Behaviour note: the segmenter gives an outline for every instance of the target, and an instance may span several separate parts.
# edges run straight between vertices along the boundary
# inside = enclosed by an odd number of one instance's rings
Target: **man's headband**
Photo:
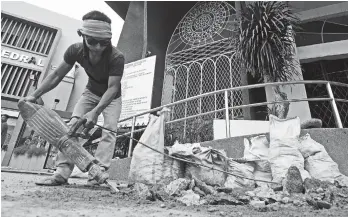
[[[112,38],[111,25],[108,23],[103,21],[95,20],[84,20],[83,23],[82,28],[78,30],[79,35],[83,34],[91,37],[101,38],[110,39]]]

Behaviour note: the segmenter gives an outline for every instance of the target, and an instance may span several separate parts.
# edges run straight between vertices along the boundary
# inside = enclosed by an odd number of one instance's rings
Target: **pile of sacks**
[[[300,121],[299,117],[287,119],[280,119],[270,114],[270,127],[269,142],[265,135],[254,137],[249,140],[244,138],[244,145],[245,147],[243,159],[239,160],[244,162],[248,165],[253,165],[253,175],[255,179],[275,182],[284,185],[284,181],[287,172],[290,167],[293,166],[297,167],[303,181],[307,178],[314,178],[323,181],[327,181],[333,184],[336,182],[339,186],[343,186],[348,187],[348,177],[347,177],[340,173],[337,163],[334,162],[325,149],[324,146],[313,140],[308,133],[300,138]],[[256,181],[257,186],[267,185],[268,184]]]
[[[161,185],[166,193],[187,205],[195,205],[221,203],[235,205],[249,203],[243,198],[227,196],[232,192],[241,189],[252,191],[255,189],[262,192],[283,189],[282,194],[305,193],[304,183],[309,180],[317,180],[348,187],[348,178],[340,173],[337,165],[328,154],[323,146],[312,139],[309,134],[300,137],[300,131],[301,127],[299,118],[280,119],[270,114],[270,132],[269,140],[265,134],[248,139],[244,138],[244,158],[236,159],[228,158],[224,150],[217,150],[210,147],[201,147],[199,143],[189,144],[182,144],[176,143],[171,147],[164,147],[164,118],[168,110],[164,109],[160,113],[159,117],[151,116],[150,121],[140,141],[155,149],[175,157],[207,166],[201,167],[170,158],[154,151],[140,144],[135,147],[131,164],[129,176],[130,181],[147,185]],[[226,171],[236,175],[231,175],[220,171]],[[278,183],[276,185],[267,183],[268,182]]]

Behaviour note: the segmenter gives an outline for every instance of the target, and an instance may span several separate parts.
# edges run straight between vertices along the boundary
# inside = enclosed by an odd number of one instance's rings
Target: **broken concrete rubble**
[[[185,204],[187,206],[198,205],[202,204],[200,202],[200,197],[199,195],[194,193],[192,190],[188,190],[183,192],[183,196],[177,199],[179,201]]]
[[[284,140],[279,136],[273,143],[269,148],[267,138],[262,137],[262,145],[274,151],[271,157],[267,157],[268,150],[264,153],[259,150],[257,153],[263,153],[262,157],[255,159],[262,162],[239,162],[237,159],[227,158],[223,152],[209,148],[199,148],[200,152],[194,152],[194,147],[199,145],[190,144],[186,144],[185,148],[190,150],[190,154],[183,154],[177,143],[176,157],[179,157],[209,166],[209,168],[200,168],[189,163],[185,163],[185,178],[179,178],[172,180],[168,185],[164,186],[164,190],[170,200],[179,201],[187,206],[195,206],[204,204],[211,205],[249,205],[257,210],[261,212],[270,211],[276,211],[281,208],[286,207],[311,207],[318,209],[347,206],[348,202],[346,196],[348,192],[336,192],[340,185],[336,185],[309,178],[308,173],[305,169],[304,162],[307,157],[312,155],[312,152],[305,156],[298,150],[300,145],[299,136],[297,127],[294,127],[294,135],[289,135],[288,140]],[[264,169],[273,156],[272,167],[280,171],[268,171],[268,175],[277,175],[272,177],[273,182],[278,183],[257,182],[239,177],[229,174],[227,176],[211,169],[214,168],[242,176],[250,178],[254,177],[253,171],[258,168]],[[154,198],[155,191],[148,190],[152,196],[150,197],[144,186],[136,186],[139,194],[146,198]],[[255,153],[259,146],[253,146],[248,149],[250,153]],[[192,155],[199,156],[199,161],[194,160]],[[275,126],[274,130],[279,131]],[[274,137],[274,131],[271,135]],[[283,155],[287,156],[285,160]],[[266,179],[270,181],[271,177]],[[304,153],[307,149],[302,150]],[[278,121],[280,125],[282,121]]]
[[[205,194],[215,194],[217,193],[213,187],[208,185],[197,178],[193,175],[192,177],[195,181],[196,186],[200,188]]]
[[[195,187],[194,186],[193,191],[201,196],[205,196],[206,194],[201,190],[197,187]]]
[[[173,181],[168,185],[167,186],[165,190],[167,194],[169,194],[171,196],[178,196],[182,193],[180,192],[183,191],[187,189],[190,183],[190,181],[186,179],[182,178],[180,178],[178,179]]]
[[[283,181],[283,191],[286,191],[290,193],[303,193],[304,191],[303,182],[300,171],[296,166],[292,166],[289,168],[284,180]]]
[[[134,189],[137,193],[138,195],[141,199],[145,199],[145,200],[153,195],[151,194],[149,189],[147,185],[140,183],[135,183],[134,188]]]
[[[216,195],[208,195],[206,198],[207,201],[209,205],[244,205],[245,203],[241,201],[230,195],[223,194],[220,194]]]

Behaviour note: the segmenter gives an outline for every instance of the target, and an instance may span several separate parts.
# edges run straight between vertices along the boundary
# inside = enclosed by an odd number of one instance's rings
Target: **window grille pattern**
[[[48,55],[52,47],[55,37],[57,33],[57,30],[44,26],[15,17],[2,13],[1,16],[1,44],[23,49],[45,55]]]
[[[39,71],[12,65],[4,63],[2,63],[1,66],[1,86],[2,92],[0,93],[4,94],[19,97],[23,97],[27,96],[30,86],[32,86],[34,81],[39,79],[41,72]],[[35,79],[30,79],[31,77]]]

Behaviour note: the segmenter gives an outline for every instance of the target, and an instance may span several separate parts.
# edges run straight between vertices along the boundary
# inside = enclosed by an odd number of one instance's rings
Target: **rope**
[[[215,170],[226,174],[234,176],[240,178],[255,181],[268,183],[273,184],[280,184],[275,182],[257,179],[250,178],[242,176],[229,172],[225,171],[205,165],[191,161],[186,160],[172,156],[153,148],[136,139],[131,137],[127,135],[124,135],[127,137],[152,150],[163,155],[172,159],[173,159],[187,163],[193,164],[201,167],[205,167],[209,169]],[[97,124],[94,125],[100,128],[117,134],[117,132],[102,126],[101,126]],[[81,117],[77,117],[75,118],[79,118]]]

